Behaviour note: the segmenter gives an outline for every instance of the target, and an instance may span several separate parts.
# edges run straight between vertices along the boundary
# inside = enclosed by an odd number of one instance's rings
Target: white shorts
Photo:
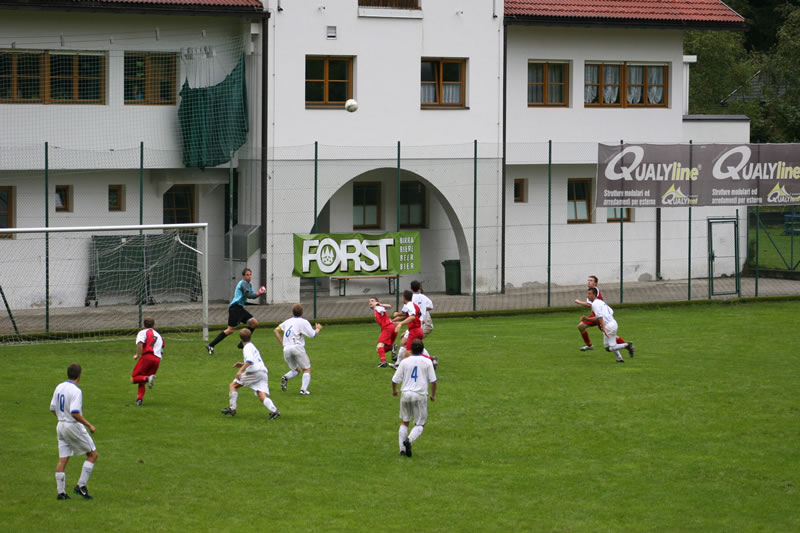
[[[605,322],[604,326],[607,333],[604,336],[604,346],[607,348],[617,345],[616,339],[618,327],[617,321],[612,321],[610,322]]]
[[[59,422],[57,425],[57,432],[59,452],[59,457],[70,457],[77,454],[85,454],[90,452],[96,450],[94,442],[85,426],[81,423]]]
[[[284,358],[290,370],[298,369],[305,370],[311,368],[310,360],[305,350],[305,347],[300,345],[292,345],[284,348]]]
[[[405,422],[409,422],[413,418],[416,425],[422,426],[426,424],[427,418],[427,395],[421,395],[410,392],[403,392],[400,403],[400,419]]]
[[[243,373],[242,378],[233,380],[240,385],[248,387],[252,389],[256,395],[260,391],[269,395],[268,376],[268,371],[258,371],[256,372],[247,372]]]
[[[434,327],[433,324],[430,314],[427,314],[425,319],[422,325],[422,329],[425,337],[426,336],[427,337],[432,331]]]

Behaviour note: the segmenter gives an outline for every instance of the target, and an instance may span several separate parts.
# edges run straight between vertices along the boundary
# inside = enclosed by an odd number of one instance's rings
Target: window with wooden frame
[[[125,185],[108,185],[108,211],[113,212],[120,212],[125,210]]]
[[[587,63],[584,68],[584,106],[655,107],[666,107],[668,100],[668,67],[664,65],[653,65],[618,63]]]
[[[400,200],[399,223],[400,227],[425,227],[426,223],[426,190],[423,183],[416,181],[401,182],[400,191]]]
[[[527,179],[522,178],[514,179],[514,203],[523,203],[527,202]]]
[[[569,179],[567,190],[567,223],[591,223],[591,187],[592,181],[589,177],[585,179]]]
[[[105,57],[104,53],[45,51],[23,51],[1,50],[0,55],[0,103],[69,104],[105,104],[106,76]]]
[[[72,212],[72,198],[73,194],[71,185],[55,185],[55,212]]]
[[[376,182],[359,182],[353,184],[353,229],[374,229],[380,227],[381,219],[381,184]]]
[[[632,209],[628,208],[607,208],[607,222],[620,222],[620,216],[623,222],[630,222],[632,218]]]
[[[124,100],[126,105],[176,105],[177,93],[177,79],[178,71],[176,53],[125,52],[124,61]]]
[[[163,224],[195,223],[195,185],[173,185],[169,190],[164,193],[163,200]]]
[[[0,186],[0,228],[11,228],[15,227],[14,212],[14,188],[10,186]],[[14,238],[12,234],[5,233],[0,233],[0,239],[9,239]]]
[[[666,106],[667,84],[667,68],[663,65],[629,65],[626,70],[626,92],[625,103],[629,106]]]
[[[307,56],[305,74],[305,95],[306,107],[314,108],[321,107],[342,107],[347,100],[353,97],[353,57],[329,57]]]
[[[421,107],[442,107],[465,108],[466,82],[466,59],[445,59],[421,59]]]
[[[528,106],[568,106],[569,85],[568,81],[569,75],[569,65],[565,63],[550,63],[528,62]]]

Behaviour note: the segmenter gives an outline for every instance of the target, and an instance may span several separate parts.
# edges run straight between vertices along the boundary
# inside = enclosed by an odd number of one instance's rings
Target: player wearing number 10
[[[94,433],[96,428],[82,415],[82,392],[78,385],[82,372],[81,365],[73,363],[67,369],[68,380],[58,385],[55,390],[50,405],[50,409],[58,419],[57,430],[59,458],[55,474],[58,494],[57,499],[61,500],[70,499],[66,491],[66,482],[65,469],[70,457],[75,454],[86,454],[87,458],[82,467],[82,472],[74,492],[86,499],[92,499],[86,486],[98,456],[94,442],[88,432]]]
[[[260,287],[258,292],[254,292],[251,284],[252,272],[250,268],[245,268],[242,272],[242,280],[239,281],[236,287],[234,296],[229,305],[227,328],[220,333],[213,341],[206,345],[209,355],[213,355],[215,346],[229,335],[234,332],[236,327],[241,323],[246,323],[248,328],[252,333],[258,327],[258,322],[244,307],[248,299],[253,299],[265,294],[266,290],[264,286]],[[244,346],[240,342],[238,346],[240,349]]]
[[[428,387],[430,383],[430,400],[434,402],[437,388],[437,377],[431,360],[422,356],[424,348],[422,340],[416,339],[411,342],[411,356],[401,360],[392,379],[392,391],[394,396],[398,395],[397,385],[402,384],[402,395],[400,405],[400,413],[401,425],[398,431],[400,454],[408,457],[412,456],[411,445],[422,433],[427,420],[427,403]],[[412,417],[416,426],[409,432],[409,424]]]

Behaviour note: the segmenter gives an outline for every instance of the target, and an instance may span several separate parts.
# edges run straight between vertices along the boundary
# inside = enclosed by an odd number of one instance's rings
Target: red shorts
[[[414,328],[408,330],[408,337],[405,345],[405,349],[410,351],[413,340],[418,339],[422,340],[424,337],[424,333],[421,328]]]
[[[382,328],[378,341],[386,346],[392,346],[397,336],[397,332],[394,325],[388,327]]]
[[[139,358],[132,373],[132,377],[141,376],[147,376],[156,374],[161,361],[161,359],[153,355],[145,354]]]
[[[582,323],[583,323],[589,326],[599,326],[599,322],[596,318],[594,314],[593,314],[588,317],[589,319],[584,318],[583,320],[582,318]],[[589,320],[592,319],[594,320]]]

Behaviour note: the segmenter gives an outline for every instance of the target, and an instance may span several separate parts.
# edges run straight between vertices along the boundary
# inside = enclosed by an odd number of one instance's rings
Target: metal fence
[[[247,144],[225,168],[214,169],[226,192],[215,197],[222,206],[196,197],[187,209],[195,221],[209,222],[212,283],[223,284],[222,294],[232,289],[239,266],[228,258],[225,230],[237,223],[258,223],[263,205],[267,207],[265,276],[268,290],[267,305],[259,310],[265,320],[285,314],[287,303],[298,299],[298,279],[291,276],[291,234],[319,232],[385,231],[415,229],[421,232],[423,261],[420,274],[400,279],[400,289],[416,278],[439,304],[437,311],[475,311],[566,306],[583,297],[586,277],[596,274],[608,302],[621,303],[800,294],[800,213],[795,205],[773,208],[636,208],[626,211],[596,207],[594,183],[598,143],[576,142],[510,144],[506,146],[477,142],[431,146],[340,146],[312,144],[271,148],[266,159],[267,188],[261,191],[261,155]],[[88,151],[44,146],[0,146],[0,221],[20,227],[109,224],[107,207],[81,205],[79,189],[57,191],[56,186],[77,183],[103,189],[125,177],[125,223],[163,223],[168,205],[153,205],[153,190],[163,195],[167,183],[189,183],[204,172],[196,169],[188,178],[174,178],[182,172],[179,153],[141,145],[125,150]],[[384,281],[349,282],[344,296],[331,279],[300,280],[299,298],[318,319],[366,315],[364,301],[371,295],[399,299]],[[443,262],[457,263],[458,286],[449,287]],[[224,323],[225,302],[212,304],[210,322]],[[372,183],[379,197],[358,203],[354,190],[368,191]],[[72,202],[70,218],[57,217],[65,201]],[[6,240],[0,239],[0,255],[10,262],[4,251]],[[6,268],[0,275],[0,287],[11,271]],[[0,329],[7,319],[0,308]]]

